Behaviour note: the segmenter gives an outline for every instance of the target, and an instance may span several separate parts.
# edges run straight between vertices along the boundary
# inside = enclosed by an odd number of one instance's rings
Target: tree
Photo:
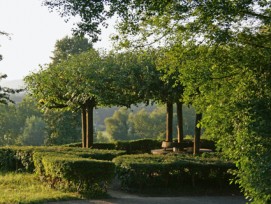
[[[22,145],[35,146],[39,146],[44,144],[44,141],[47,134],[46,135],[45,127],[46,125],[43,119],[39,117],[31,116],[31,117],[26,119],[25,126],[22,135],[18,137],[17,144]]]
[[[166,112],[165,107],[157,107],[157,108],[150,112],[149,112],[144,108],[137,112],[131,115],[129,119],[129,123],[133,132],[135,138],[140,139],[146,138],[159,139],[164,139],[166,132],[165,128],[166,124]]]
[[[91,54],[94,60],[99,58],[98,53],[92,50],[87,54],[81,55],[81,59],[77,60],[77,55],[79,59],[79,53],[86,52],[92,48],[92,44],[88,42],[87,38],[75,37],[70,38],[66,37],[56,42],[54,53],[53,62],[45,69],[36,74],[33,74],[25,78],[26,81],[29,87],[41,105],[45,108],[54,109],[64,109],[77,110],[79,107],[82,111],[82,135],[83,141],[82,143],[83,147],[90,147],[93,142],[93,123],[89,122],[93,120],[93,109],[96,105],[93,97],[84,96],[84,86],[77,89],[74,88],[88,78],[87,77],[86,72],[88,59],[91,59]],[[73,80],[69,80],[73,75]],[[80,60],[82,60],[81,67],[80,64]],[[86,80],[85,83],[89,83]]]
[[[91,50],[81,54],[72,56],[67,60],[47,68],[31,75],[27,76],[25,80],[28,85],[28,88],[31,92],[44,108],[52,109],[53,108],[72,110],[77,111],[75,110],[82,109],[82,125],[83,147],[90,147],[93,143],[93,135],[94,131],[93,126],[93,110],[98,104],[96,89],[96,82],[100,79],[99,72],[100,58],[98,52]]]
[[[76,112],[68,111],[60,111],[48,110],[42,115],[44,116],[44,120],[46,124],[46,130],[48,135],[46,138],[45,144],[48,145],[59,145],[72,143],[81,141],[81,125],[80,121],[81,121],[80,113]]]
[[[1,106],[1,111],[0,124],[1,128],[0,141],[0,145],[15,145],[17,140],[18,140],[18,137],[22,135],[24,131],[27,118],[33,117],[37,118],[41,118],[43,117],[41,113],[38,109],[36,105],[37,104],[33,102],[30,97],[25,97],[22,102],[19,103],[15,105],[14,104],[2,105]]]
[[[68,58],[72,55],[76,55],[89,50],[93,48],[92,45],[87,38],[82,37],[78,36],[75,36],[71,37],[67,36],[59,40],[57,40],[55,44],[55,48],[53,52],[53,57],[51,57],[53,65],[61,62],[62,61],[68,60]]]
[[[124,108],[120,108],[120,109],[114,112],[113,116],[105,119],[106,132],[115,140],[128,140],[130,139],[129,128],[129,122],[128,120],[129,116],[129,112],[128,110]]]

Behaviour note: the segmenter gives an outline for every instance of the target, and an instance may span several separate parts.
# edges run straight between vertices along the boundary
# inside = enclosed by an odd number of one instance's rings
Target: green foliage
[[[130,115],[130,125],[133,132],[135,138],[152,138],[158,139],[156,138],[162,139],[165,137],[166,133],[165,126],[166,128],[166,113],[164,108],[158,107],[158,108],[149,113],[144,109],[142,109],[138,112]]]
[[[26,119],[24,130],[21,136],[18,138],[17,143],[22,145],[31,146],[36,146],[43,145],[46,136],[45,127],[46,125],[43,119],[39,117],[31,116],[31,117]]]
[[[53,56],[52,59],[54,64],[56,64],[66,60],[72,55],[81,54],[79,53],[85,52],[91,49],[92,49],[92,45],[88,40],[88,39],[83,37],[77,36],[70,37],[66,36],[60,40],[57,40],[56,44],[55,42],[55,48],[53,52]]]
[[[105,122],[106,132],[115,140],[125,140],[129,139],[130,136],[128,131],[129,131],[128,119],[129,117],[129,112],[127,109],[123,108],[116,111],[114,112],[113,116],[105,119],[104,124]]]
[[[50,153],[37,153],[34,157],[35,163],[39,163],[39,170],[37,171],[40,175],[38,176],[45,176],[44,180],[54,187],[71,191],[76,191],[89,196],[93,197],[102,194],[106,193],[107,184],[114,176],[114,170],[115,168],[113,163],[109,161],[101,161],[97,160],[74,157],[70,154],[59,154],[52,152]]]
[[[131,140],[147,138],[152,139],[164,139],[166,134],[166,112],[165,107],[156,105],[153,109],[147,111],[147,107],[142,107],[136,111],[132,109],[130,111],[123,108],[115,111],[112,117],[106,117],[105,123],[106,133],[110,134],[114,140],[126,140],[133,139]],[[195,112],[193,108],[189,108],[183,104],[183,115],[184,135],[189,134],[194,134]],[[175,118],[173,121],[173,134],[176,135],[177,133],[177,128],[176,130],[177,122]],[[176,112],[174,112],[174,116],[176,116]],[[124,116],[126,117],[120,117],[121,115]]]
[[[62,112],[51,110],[49,110],[44,113],[44,119],[46,123],[46,130],[48,134],[46,138],[45,144],[48,145],[59,145],[76,142],[80,141],[81,137],[81,121],[80,123],[81,118],[80,114],[78,112],[66,111],[60,111]]]
[[[116,149],[119,150],[125,150],[127,153],[128,154],[149,153],[154,149],[157,149],[161,148],[161,143],[163,143],[159,140],[147,139],[140,139],[140,140],[122,141],[117,141],[116,144]]]
[[[15,146],[13,147],[1,147],[0,150],[0,171],[15,171],[30,172],[30,173],[34,171],[34,167],[32,155],[35,148],[33,147],[21,147]]]
[[[22,145],[22,139],[20,142],[19,138],[21,137],[21,139],[24,133],[27,138],[29,135],[30,127],[31,123],[37,123],[36,122],[44,126],[43,118],[41,113],[38,109],[36,104],[30,97],[26,96],[23,100],[23,101],[15,105],[11,104],[4,106],[5,105],[0,106],[1,112],[0,125],[1,123],[0,144],[1,146],[8,145],[16,145],[14,144]],[[46,129],[42,128],[41,133],[38,137],[44,137],[44,134],[42,134],[45,130]],[[32,118],[32,122],[30,120],[30,118]],[[28,130],[25,129],[28,128]]]
[[[205,127],[205,134],[217,139],[224,153],[238,165],[238,169],[236,173],[238,182],[244,190],[245,194],[256,203],[270,203],[270,174],[267,173],[270,168],[269,146],[270,142],[270,95],[271,91],[270,76],[270,21],[271,17],[270,12],[271,2],[263,0],[258,1],[254,0],[244,1],[235,0],[229,1],[152,1],[142,0],[128,1],[116,0],[91,2],[79,1],[57,1],[45,0],[45,4],[53,8],[58,8],[61,14],[67,17],[78,15],[82,18],[78,27],[81,32],[91,33],[94,37],[98,33],[98,26],[108,18],[116,14],[119,15],[120,23],[118,27],[120,31],[119,35],[115,36],[122,46],[139,48],[143,45],[166,45],[165,59],[160,65],[165,74],[164,78],[170,80],[175,79],[176,83],[182,82],[185,87],[184,100],[194,106],[198,112],[203,112],[203,122],[199,125]],[[109,5],[105,10],[105,4]]]
[[[110,150],[86,149],[71,147],[57,146],[47,147],[41,146],[37,147],[29,146],[19,147],[21,146],[14,146],[10,147],[0,147],[0,171],[20,171],[33,172],[35,167],[33,160],[33,156],[36,152],[40,152],[48,154],[53,153],[60,155],[64,154],[73,157],[89,158],[101,160],[107,160],[109,161],[118,156],[123,155],[126,151]]]
[[[229,169],[235,169],[235,165],[230,162],[224,161],[216,157],[207,158],[199,157],[192,157],[188,155],[149,155],[145,154],[143,155],[126,155],[118,157],[113,160],[116,165],[116,170],[118,177],[121,181],[123,187],[126,188],[136,190],[141,190],[153,188],[160,188],[169,189],[178,188],[178,189],[187,188],[197,189],[204,188],[214,188],[212,189],[227,187],[229,183],[230,175],[228,172]]]

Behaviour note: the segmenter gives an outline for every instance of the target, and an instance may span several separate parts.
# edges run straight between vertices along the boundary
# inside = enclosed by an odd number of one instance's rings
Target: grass
[[[75,193],[63,192],[56,190],[52,189],[48,186],[46,186],[39,181],[34,174],[20,173],[5,173],[7,174],[0,173],[0,204],[8,203],[13,204],[18,204],[39,203],[43,203],[47,201],[70,200],[80,199],[80,195]]]

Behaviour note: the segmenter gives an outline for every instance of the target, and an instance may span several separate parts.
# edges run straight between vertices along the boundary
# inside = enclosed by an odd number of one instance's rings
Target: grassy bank
[[[74,193],[63,192],[52,189],[50,187],[43,184],[36,178],[34,174],[18,173],[9,173],[5,174],[1,173],[0,176],[0,204],[8,203],[13,204],[18,203],[22,204],[31,203],[42,203],[48,201],[66,200],[71,199],[79,199],[80,197],[78,194]]]

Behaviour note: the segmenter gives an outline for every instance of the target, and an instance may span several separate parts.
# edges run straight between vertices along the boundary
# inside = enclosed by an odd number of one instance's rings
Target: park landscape
[[[50,201],[105,198],[113,181],[119,181],[121,190],[140,194],[173,196],[218,195],[243,195],[249,203],[271,203],[270,174],[271,91],[270,2],[262,0],[233,1],[177,1],[150,1],[142,0],[126,1],[122,0],[76,1],[69,0],[61,1],[43,0],[43,5],[58,12],[66,21],[74,17],[80,19],[74,30],[74,36],[65,36],[56,42],[51,62],[25,77],[23,89],[1,87],[0,100],[1,104],[0,167],[1,173],[0,190],[1,194],[0,203],[40,203]],[[92,45],[99,39],[100,26],[106,26],[106,20],[117,16],[117,33],[113,35],[114,49],[109,51],[95,50]],[[1,30],[2,37],[10,35]],[[151,154],[157,149],[158,154]],[[0,79],[8,77],[3,74]]]

